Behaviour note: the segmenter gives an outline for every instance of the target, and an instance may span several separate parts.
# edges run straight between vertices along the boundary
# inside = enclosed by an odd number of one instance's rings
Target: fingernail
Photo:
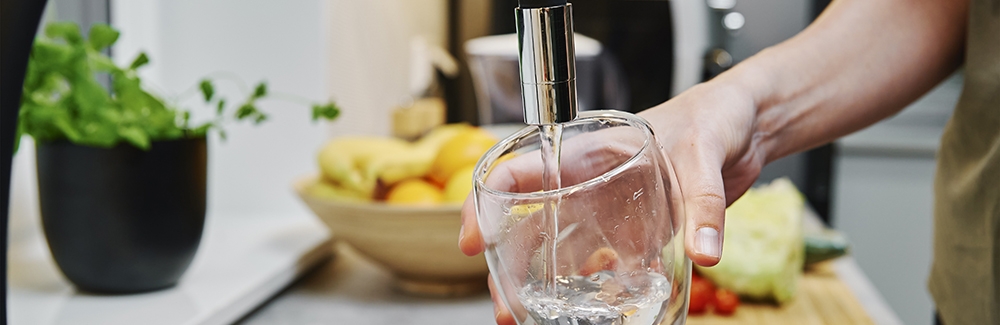
[[[459,243],[460,245],[464,238],[464,226],[463,224],[460,228],[459,239]]]
[[[719,240],[719,235],[717,230],[711,227],[701,227],[696,232],[696,248],[698,253],[704,255],[714,257],[719,257],[720,255],[721,246]]]

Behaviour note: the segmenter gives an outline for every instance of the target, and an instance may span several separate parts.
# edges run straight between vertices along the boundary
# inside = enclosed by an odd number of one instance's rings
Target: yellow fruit
[[[418,147],[422,149],[430,150],[436,153],[447,141],[464,132],[475,129],[475,127],[465,123],[458,123],[454,124],[448,124],[439,126],[432,129],[414,143]]]
[[[391,188],[387,195],[385,202],[392,205],[427,206],[433,206],[442,202],[443,198],[443,194],[440,189],[428,182],[421,179],[411,179],[400,182]]]
[[[317,181],[307,186],[304,190],[310,195],[319,198],[345,202],[359,202],[359,203],[372,201],[371,197],[367,196],[366,194],[347,189],[331,183],[321,180],[317,180]]]
[[[464,201],[472,190],[473,184],[473,176],[475,165],[474,163],[456,171],[446,183],[444,193],[444,201],[448,203],[463,203]]]
[[[382,157],[388,154],[406,151],[411,145],[405,141],[399,139],[374,137],[343,137],[329,141],[318,154],[318,162],[324,178],[337,184],[342,187],[371,197],[377,183],[378,174],[387,159]]]
[[[421,138],[404,149],[391,152],[386,152],[377,159],[372,160],[370,168],[376,169],[377,178],[384,184],[389,186],[406,179],[422,177],[428,173],[437,154],[443,144],[463,132],[475,128],[465,123],[461,124],[451,124],[439,126],[433,129]]]
[[[523,217],[528,216],[537,212],[544,208],[544,203],[533,203],[529,204],[516,205],[511,207],[510,214],[516,217]]]
[[[346,189],[372,197],[379,180],[383,185],[391,186],[402,180],[422,177],[427,174],[441,147],[452,138],[475,128],[467,124],[450,124],[436,127],[418,141],[411,143],[400,139],[383,137],[342,137],[329,141],[319,153],[319,165],[325,179]]]
[[[452,175],[460,169],[473,164],[477,163],[481,156],[487,152],[498,140],[485,130],[478,128],[472,128],[455,136],[443,145],[437,155],[432,165],[428,175],[431,180],[439,184],[445,184]]]

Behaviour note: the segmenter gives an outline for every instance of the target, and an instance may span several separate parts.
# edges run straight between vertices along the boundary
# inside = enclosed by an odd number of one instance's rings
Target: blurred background
[[[265,78],[273,89],[307,98],[333,98],[343,111],[335,122],[309,122],[304,108],[276,100],[260,104],[272,117],[262,126],[230,125],[228,140],[210,137],[208,193],[209,228],[216,219],[300,219],[320,225],[289,188],[294,178],[316,172],[316,152],[329,138],[344,135],[389,135],[401,132],[393,114],[423,98],[441,98],[441,117],[449,122],[467,122],[478,125],[520,123],[515,39],[494,36],[514,33],[513,10],[516,0],[389,0],[357,1],[173,0],[50,0],[43,19],[79,22],[84,31],[93,23],[108,23],[122,31],[122,37],[109,53],[116,63],[127,64],[142,50],[153,59],[141,73],[146,86],[185,107],[199,108],[200,100],[180,96],[208,73],[232,73],[251,83]],[[938,140],[958,95],[963,80],[958,73],[901,113],[870,128],[813,151],[785,158],[766,167],[761,182],[787,175],[796,184],[823,220],[849,237],[857,264],[904,324],[930,324],[933,308],[925,284],[931,262],[932,184]],[[792,36],[807,26],[828,2],[821,0],[696,0],[672,1],[578,0],[574,3],[576,32],[589,40],[577,40],[582,108],[611,108],[634,112],[656,105],[766,48]],[[33,147],[26,138],[14,161],[11,216],[12,248],[38,221]],[[32,319],[12,309],[13,320]]]

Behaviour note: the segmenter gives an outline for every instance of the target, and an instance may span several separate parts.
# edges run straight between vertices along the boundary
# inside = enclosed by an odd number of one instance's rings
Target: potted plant
[[[197,86],[205,100],[215,108],[215,117],[210,121],[193,125],[190,112],[178,109],[143,88],[136,71],[150,60],[142,53],[127,67],[118,67],[101,51],[115,43],[120,33],[107,25],[94,25],[85,40],[74,23],[54,23],[48,25],[33,47],[25,79],[18,123],[17,138],[24,134],[35,138],[40,204],[43,227],[53,257],[64,275],[80,289],[93,292],[122,293],[149,291],[174,285],[190,264],[199,244],[205,219],[206,195],[207,133],[214,131],[224,138],[223,123],[229,120],[263,122],[268,116],[257,109],[256,101],[268,95],[266,83],[259,83],[230,117],[225,99],[215,95],[211,80],[203,79]],[[312,106],[313,119],[334,119],[340,112],[331,102]],[[108,90],[98,82],[95,74],[110,74],[111,84]]]

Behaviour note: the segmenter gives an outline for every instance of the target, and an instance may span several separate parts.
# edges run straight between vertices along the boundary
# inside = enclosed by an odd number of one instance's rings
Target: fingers
[[[471,192],[463,204],[461,211],[462,225],[459,236],[459,249],[465,254],[469,256],[473,256],[483,252],[484,248],[483,238],[481,234],[476,216],[476,209],[473,196]]]
[[[682,145],[676,153],[674,162],[679,185],[684,198],[685,214],[685,251],[694,263],[704,266],[712,266],[717,264],[722,254],[724,223],[726,203],[725,189],[721,171],[722,159],[716,158],[693,145],[686,146]]]
[[[593,135],[587,135],[567,141],[564,159],[567,163],[560,168],[564,186],[572,185],[600,175],[621,164],[641,148],[641,142],[617,140],[611,131],[598,134],[616,141],[595,139]],[[540,154],[534,151],[497,164],[484,181],[485,186],[496,190],[520,193],[528,193],[541,189],[542,165]],[[485,243],[479,226],[474,198],[471,193],[465,201],[461,210],[462,226],[459,237],[459,247],[464,254],[472,256],[483,252]],[[608,145],[596,145],[602,142],[608,142]]]
[[[488,275],[488,284],[491,297],[494,304],[494,309],[495,319],[498,325],[517,325],[512,315],[508,310],[501,299],[498,295],[498,292],[495,287],[492,275]]]

